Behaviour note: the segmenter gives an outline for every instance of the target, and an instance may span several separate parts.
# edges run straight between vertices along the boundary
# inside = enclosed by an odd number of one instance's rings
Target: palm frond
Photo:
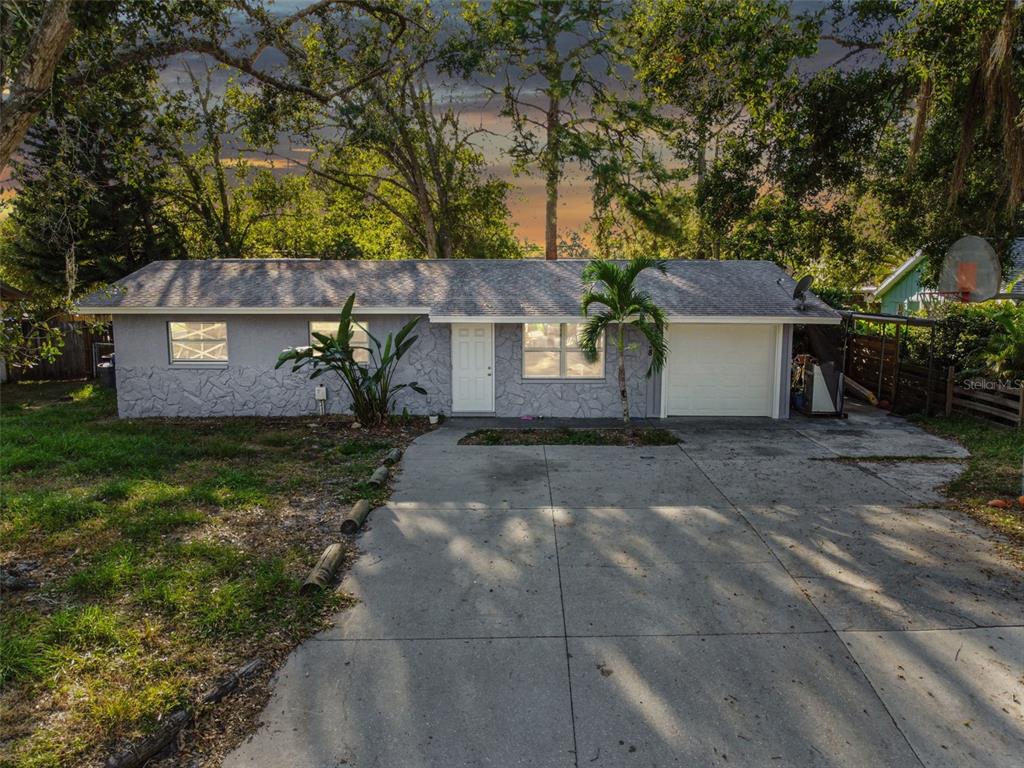
[[[603,305],[611,310],[615,309],[617,302],[614,296],[604,292],[596,292],[590,291],[585,294],[581,302],[581,308],[582,314],[587,315],[590,306],[596,303]]]
[[[639,256],[630,260],[623,271],[624,280],[631,285],[640,273],[647,269],[655,269],[663,274],[667,274],[667,266],[665,260],[652,257]]]
[[[610,312],[601,312],[590,318],[579,334],[579,347],[586,360],[591,363],[596,362],[599,356],[598,345],[607,327],[616,321]]]
[[[622,269],[614,262],[596,259],[589,262],[581,274],[582,279],[585,285],[589,287],[602,283],[609,287],[619,284],[621,280]]]
[[[588,319],[580,335],[580,347],[588,361],[593,362],[597,359],[597,346],[603,334],[610,325],[633,326],[646,338],[652,349],[651,363],[647,371],[647,377],[663,368],[667,355],[666,327],[668,318],[647,292],[638,289],[635,284],[638,276],[647,269],[655,269],[665,274],[668,268],[664,260],[650,257],[638,257],[622,265],[613,262],[593,260],[583,270],[583,281],[586,289],[581,301],[581,312]],[[604,309],[591,316],[588,312],[593,305],[601,305]]]

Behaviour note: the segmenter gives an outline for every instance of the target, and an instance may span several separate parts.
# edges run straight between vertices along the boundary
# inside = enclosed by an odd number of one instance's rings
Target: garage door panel
[[[773,412],[773,400],[775,368],[773,362],[776,346],[776,325],[676,324],[669,327],[669,353],[666,388],[668,415],[770,416]]]

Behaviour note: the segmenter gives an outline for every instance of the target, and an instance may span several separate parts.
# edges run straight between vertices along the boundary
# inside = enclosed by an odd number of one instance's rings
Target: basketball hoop
[[[928,296],[952,302],[969,303],[971,302],[971,291],[932,291]]]
[[[998,294],[1001,269],[998,258],[994,250],[987,240],[977,236],[965,236],[956,241],[947,251],[940,274],[937,295],[963,302],[978,302],[993,298]]]

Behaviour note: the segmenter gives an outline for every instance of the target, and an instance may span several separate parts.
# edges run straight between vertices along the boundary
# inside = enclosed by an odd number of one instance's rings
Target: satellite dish
[[[806,301],[806,294],[810,287],[813,281],[813,277],[810,275],[804,275],[797,283],[793,292],[793,299],[800,302],[799,307],[801,310],[805,309]]]
[[[995,297],[999,290],[1001,275],[1001,267],[995,251],[988,241],[978,236],[965,236],[954,242],[945,255],[939,279],[938,290],[939,294],[955,297],[966,302],[975,302],[984,301]]]

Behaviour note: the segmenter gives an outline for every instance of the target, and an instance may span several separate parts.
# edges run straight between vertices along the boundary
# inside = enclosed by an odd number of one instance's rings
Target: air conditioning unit
[[[842,416],[844,411],[843,405],[844,395],[844,375],[841,371],[837,371],[834,364],[830,362],[823,364],[813,363],[804,373],[804,405],[802,410],[805,414],[819,416]]]

